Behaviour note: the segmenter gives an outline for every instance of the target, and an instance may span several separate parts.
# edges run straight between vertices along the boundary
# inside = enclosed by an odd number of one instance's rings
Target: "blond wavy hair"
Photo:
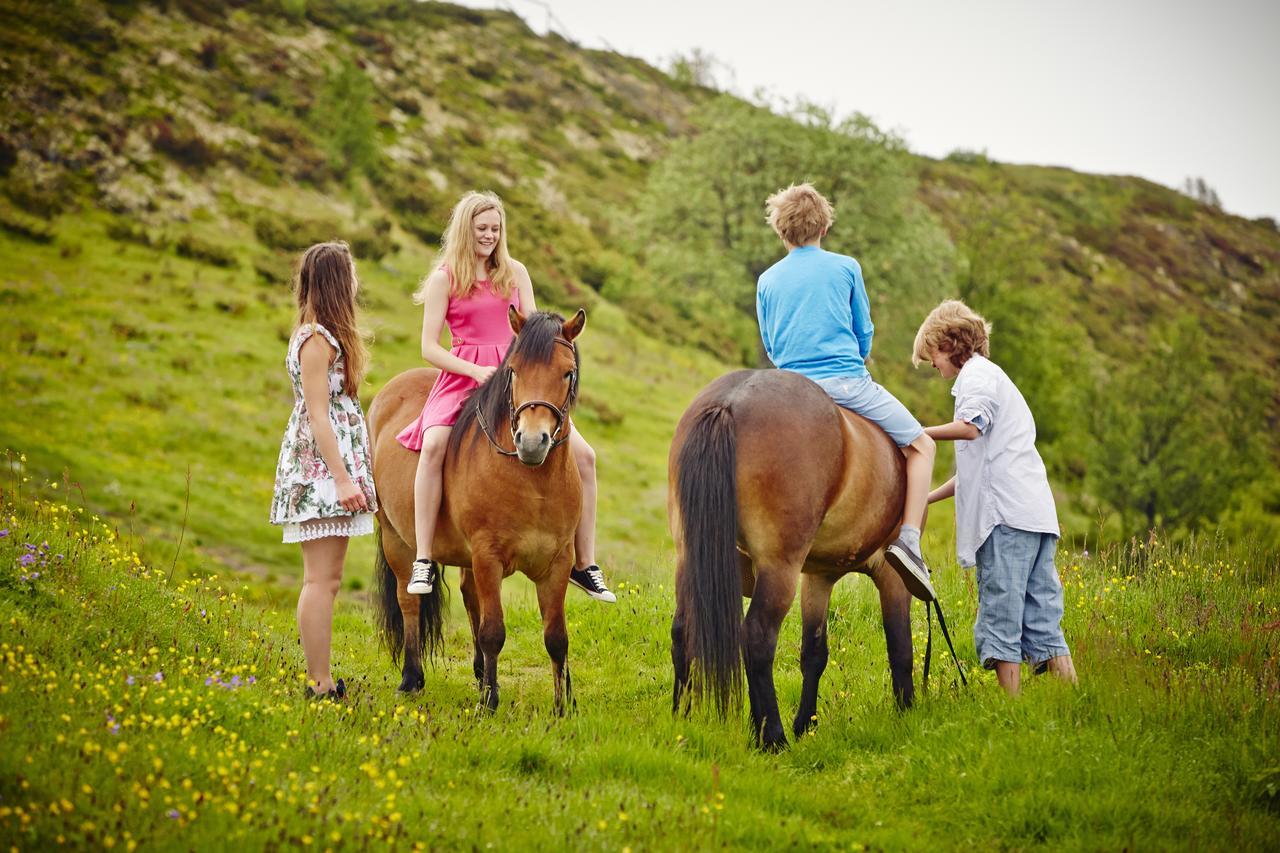
[[[794,184],[773,194],[766,200],[766,219],[779,237],[793,246],[800,246],[822,237],[835,220],[834,207],[809,182]]]
[[[959,300],[946,300],[930,312],[918,330],[913,347],[912,363],[916,366],[930,362],[933,351],[945,353],[956,368],[962,367],[976,353],[989,358],[989,337],[992,327],[985,319]]]
[[[450,297],[467,298],[480,278],[487,278],[493,290],[504,299],[509,297],[516,284],[514,265],[508,251],[506,214],[501,200],[495,193],[471,191],[462,196],[452,211],[433,270],[446,267],[451,279]],[[499,239],[483,270],[478,269],[473,223],[477,215],[496,209],[500,218]],[[424,278],[414,298],[420,305],[425,299],[427,278]]]

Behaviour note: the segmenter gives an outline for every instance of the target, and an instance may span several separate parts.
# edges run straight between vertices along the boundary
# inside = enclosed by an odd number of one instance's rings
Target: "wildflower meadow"
[[[1078,687],[1036,677],[1011,701],[975,662],[969,631],[977,601],[971,576],[939,558],[939,579],[970,686],[960,688],[949,660],[934,659],[930,689],[904,714],[892,706],[874,588],[862,578],[838,585],[831,618],[832,657],[822,689],[818,729],[778,756],[753,751],[744,714],[723,722],[702,711],[673,718],[667,630],[673,603],[669,577],[658,568],[644,580],[618,582],[619,603],[610,608],[576,597],[569,600],[570,657],[578,707],[563,720],[552,715],[552,686],[531,586],[508,582],[509,634],[501,665],[504,701],[494,715],[478,712],[465,619],[455,614],[421,695],[397,695],[398,673],[377,643],[366,602],[344,593],[335,624],[335,669],[351,686],[346,703],[308,701],[292,613],[249,584],[166,565],[139,555],[127,532],[46,483],[6,484],[0,524],[0,837],[15,850],[59,845],[127,850],[243,847],[573,847],[614,850],[752,845],[850,849],[1007,846],[1073,848],[1170,847],[1268,849],[1280,831],[1280,602],[1275,555],[1209,538],[1175,544],[1146,540],[1092,554],[1063,547],[1059,563],[1068,594],[1066,629],[1082,680]],[[799,700],[798,619],[785,624],[778,667],[779,698],[788,710]],[[924,613],[915,618],[916,656],[924,654]]]

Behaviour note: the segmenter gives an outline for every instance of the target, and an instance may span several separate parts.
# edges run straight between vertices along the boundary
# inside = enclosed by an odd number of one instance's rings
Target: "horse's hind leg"
[[[914,700],[913,669],[913,650],[910,620],[910,608],[913,598],[898,575],[881,559],[868,571],[879,591],[887,650],[894,696],[899,707],[903,709],[910,708]]]
[[[398,689],[402,692],[415,692],[424,688],[425,680],[422,663],[424,640],[421,630],[420,608],[422,604],[419,596],[408,593],[406,589],[410,567],[415,554],[403,540],[384,526],[382,545],[384,557],[395,573],[397,601],[402,614],[404,637],[402,675],[402,681]]]
[[[687,611],[687,603],[679,592],[681,588],[681,577],[685,570],[685,561],[683,553],[677,555],[677,562],[675,579],[676,601],[671,627],[671,656],[674,674],[672,711],[673,715],[679,713],[682,697],[689,686],[690,676],[690,665],[688,647],[686,639]]]
[[[827,627],[830,597],[837,578],[825,575],[804,574],[801,588],[802,630],[802,641],[800,662],[803,675],[803,684],[800,702],[793,724],[793,733],[797,738],[817,725],[816,712],[820,680],[828,661]]]
[[[462,567],[461,572],[460,590],[462,595],[470,626],[473,643],[473,672],[478,688],[482,687],[484,675],[484,668],[483,655],[479,641],[479,623],[480,619],[479,602],[475,586],[474,575],[470,568]]]
[[[758,745],[765,750],[783,749],[787,743],[779,713],[773,677],[773,667],[779,630],[794,598],[800,567],[786,565],[771,570],[757,563],[758,572],[752,601],[744,621],[743,638],[743,652],[754,733]]]
[[[564,602],[571,565],[566,561],[562,566],[557,567],[537,584],[537,594],[544,627],[544,644],[552,664],[554,691],[554,711],[559,716],[563,716],[567,707],[572,707],[572,690],[567,663],[568,637],[564,609]]]

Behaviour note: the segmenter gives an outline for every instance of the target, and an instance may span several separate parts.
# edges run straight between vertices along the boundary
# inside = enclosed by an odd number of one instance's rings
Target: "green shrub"
[[[176,241],[175,250],[178,255],[220,267],[233,267],[237,265],[236,255],[229,249],[206,241],[192,234],[184,234]]]
[[[0,228],[23,237],[42,243],[50,243],[54,238],[54,233],[51,227],[41,220],[13,208],[5,204],[0,204]]]

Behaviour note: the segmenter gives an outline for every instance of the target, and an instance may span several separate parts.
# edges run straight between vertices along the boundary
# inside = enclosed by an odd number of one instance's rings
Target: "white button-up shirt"
[[[960,370],[951,390],[955,400],[955,419],[975,425],[982,433],[977,439],[956,441],[956,533],[958,560],[963,567],[976,565],[976,552],[998,523],[1024,531],[1059,534],[1055,505],[1044,464],[1035,447],[1036,430],[1033,417],[1021,393],[1001,368],[983,356],[974,354]]]

